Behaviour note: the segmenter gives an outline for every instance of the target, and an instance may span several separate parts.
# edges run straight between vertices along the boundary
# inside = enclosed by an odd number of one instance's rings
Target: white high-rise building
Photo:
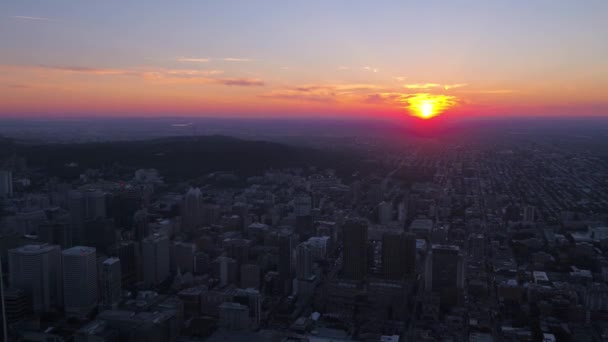
[[[65,312],[68,316],[77,317],[85,317],[97,306],[98,300],[98,289],[96,249],[92,247],[76,246],[62,251],[63,271],[64,303]]]
[[[8,251],[9,275],[9,281],[10,287],[20,289],[31,295],[33,311],[38,313],[52,311],[63,306],[62,293],[62,285],[61,250],[59,246],[55,245],[26,245]]]
[[[13,193],[13,188],[12,175],[11,171],[1,170],[0,171],[0,198],[5,197],[12,197]]]
[[[142,241],[143,278],[145,286],[149,286],[158,284],[165,280],[170,275],[170,242],[166,235],[158,234],[154,234],[149,236]]]
[[[107,259],[102,263],[101,278],[101,285],[102,303],[105,309],[116,309],[122,297],[121,292],[122,292],[121,279],[122,276],[120,259],[113,257]]]

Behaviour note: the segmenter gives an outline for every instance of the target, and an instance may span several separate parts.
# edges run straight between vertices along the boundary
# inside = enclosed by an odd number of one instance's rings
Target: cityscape
[[[350,1],[186,1],[173,4],[150,1],[59,2],[8,1],[0,5],[0,187],[0,284],[2,341],[61,342],[193,342],[197,341],[306,342],[397,342],[608,341],[608,87],[607,2],[534,1],[487,2],[462,0],[452,2]]]

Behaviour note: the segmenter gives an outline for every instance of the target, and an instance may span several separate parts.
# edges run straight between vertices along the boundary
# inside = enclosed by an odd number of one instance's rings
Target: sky
[[[608,1],[516,0],[389,1],[327,0],[288,1],[280,0],[233,0],[167,1],[145,0],[63,1],[3,0],[0,4],[0,117],[103,116],[317,117],[366,118],[414,116],[426,118],[442,115],[453,117],[567,116],[608,116]]]

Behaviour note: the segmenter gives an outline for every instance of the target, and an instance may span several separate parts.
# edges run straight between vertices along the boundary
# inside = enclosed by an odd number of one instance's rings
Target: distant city
[[[333,127],[326,122],[252,121],[231,120],[174,122],[162,118],[131,128],[127,120],[113,119],[111,127],[123,127],[117,135],[104,134],[98,120],[81,120],[77,126],[87,134],[69,134],[75,123],[58,121],[41,127],[27,121],[3,126],[0,153],[0,242],[3,330],[10,341],[287,341],[608,341],[608,129],[594,121],[530,121],[477,123],[461,128],[459,134],[447,134],[441,129],[426,133],[384,122],[371,123],[352,121],[321,132],[316,127]]]

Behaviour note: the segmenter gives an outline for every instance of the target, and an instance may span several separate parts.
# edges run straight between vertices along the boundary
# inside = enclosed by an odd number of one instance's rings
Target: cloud
[[[404,87],[407,89],[428,89],[432,88],[441,87],[441,85],[440,84],[432,83],[418,83],[414,84],[406,84]]]
[[[249,62],[253,60],[246,58],[236,58],[226,57],[228,58],[223,58],[224,61],[233,62]]]
[[[363,68],[362,66],[362,69],[368,71],[376,73],[380,70],[377,68],[372,67],[368,66],[364,66]]]
[[[216,79],[217,83],[218,83],[229,86],[264,86],[265,84],[264,82],[258,79],[238,78],[226,78],[222,79]]]
[[[458,83],[456,84],[448,84],[444,85],[444,89],[447,90],[455,88],[459,88],[464,87],[469,85],[466,83]]]
[[[396,79],[394,80],[401,82],[402,82],[407,78],[403,76],[398,76],[393,78]]]
[[[46,21],[50,20],[50,18],[43,17],[27,16],[12,16],[10,17],[14,19],[29,20]]]
[[[1,67],[15,68],[19,70],[33,71],[46,70],[71,74],[84,74],[96,76],[125,76],[138,77],[147,81],[190,82],[205,84],[219,84],[229,86],[264,86],[265,84],[262,80],[258,79],[233,77],[217,77],[225,72],[222,70],[202,70],[180,69],[166,69],[162,68],[158,69],[146,68],[120,69],[87,67],[79,66],[61,66],[39,65],[37,66],[0,66]]]
[[[259,97],[265,98],[278,99],[288,100],[305,101],[313,102],[330,103],[336,101],[336,94],[330,93],[318,94],[304,93],[292,90],[275,90],[268,93],[259,95]]]
[[[203,58],[185,57],[181,57],[177,58],[178,63],[179,62],[183,62],[202,63],[207,63],[211,61],[211,59],[209,58]]]
[[[507,89],[497,89],[495,90],[473,90],[467,91],[467,93],[486,94],[509,94],[517,92],[517,90]]]
[[[275,89],[268,93],[260,95],[260,97],[290,100],[318,102],[330,103],[331,102],[336,102],[343,99],[350,99],[354,98],[358,100],[363,95],[370,91],[378,90],[381,87],[371,84],[360,84],[356,83],[350,84],[308,84],[286,87],[279,89]]]
[[[340,66],[336,69],[340,71],[348,70],[351,69],[347,66]]]
[[[5,85],[7,88],[20,89],[30,88],[30,86],[23,84],[7,84]]]

